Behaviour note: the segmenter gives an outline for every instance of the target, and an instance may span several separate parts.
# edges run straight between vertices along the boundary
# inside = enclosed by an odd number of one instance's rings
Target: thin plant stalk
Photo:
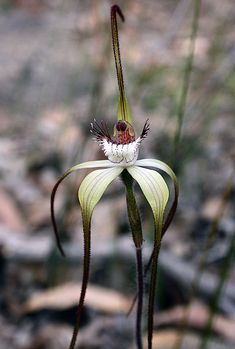
[[[140,216],[133,190],[133,178],[129,175],[127,171],[123,171],[122,178],[126,188],[126,199],[128,214],[129,221],[136,250],[137,275],[137,304],[136,325],[135,334],[136,344],[138,349],[143,349],[142,338],[142,324],[143,302],[144,287],[143,274],[142,247],[143,241],[142,228]]]
[[[216,216],[212,224],[203,248],[203,252],[199,262],[198,266],[192,285],[190,296],[183,317],[182,321],[180,325],[180,330],[178,339],[176,342],[174,349],[180,349],[182,345],[183,340],[185,333],[190,312],[190,306],[192,302],[195,297],[197,291],[197,287],[200,282],[201,276],[205,268],[208,255],[210,249],[213,245],[216,240],[217,236],[218,226],[224,213],[227,204],[229,200],[232,188],[232,179],[230,178],[226,183],[222,197],[221,204],[219,208]]]
[[[183,75],[183,79],[182,86],[180,94],[179,101],[176,113],[177,117],[177,127],[173,142],[172,163],[173,167],[175,167],[177,159],[178,150],[180,142],[182,131],[182,127],[184,119],[186,103],[189,89],[191,75],[193,67],[195,48],[195,43],[197,36],[198,31],[200,14],[201,4],[201,0],[194,0],[194,7],[192,23],[190,39],[190,44],[188,57],[187,57],[184,71]]]

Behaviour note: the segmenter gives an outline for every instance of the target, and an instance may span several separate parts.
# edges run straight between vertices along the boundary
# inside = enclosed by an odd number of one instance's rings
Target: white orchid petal
[[[77,170],[81,169],[98,168],[108,168],[116,166],[108,160],[97,160],[95,161],[90,161],[79,164],[76,165],[70,168],[66,173],[68,174]]]
[[[177,178],[175,174],[171,168],[166,164],[163,162],[159,160],[153,159],[145,159],[141,160],[136,160],[136,165],[143,167],[150,167],[155,169],[159,169],[163,171],[167,174],[169,175],[173,182],[174,186],[174,199],[168,212],[164,222],[163,230],[162,234],[164,234],[168,228],[172,221],[175,214],[178,203],[179,190],[179,186]]]
[[[137,160],[135,164],[137,166],[146,167],[150,167],[159,169],[163,171],[169,175],[173,181],[177,188],[178,188],[178,182],[175,174],[171,168],[168,165],[161,161],[156,159],[140,159],[142,160]]]
[[[169,195],[169,191],[167,186],[162,176],[157,172],[153,170],[148,169],[135,166],[130,167],[126,169],[130,174],[138,183],[152,210],[153,214],[156,233],[161,235],[161,231],[163,218],[165,209],[168,201]]]
[[[70,174],[75,171],[82,169],[97,168],[103,168],[101,167],[110,168],[114,168],[116,165],[112,163],[108,160],[100,160],[96,161],[91,161],[78,164],[72,167],[63,174],[56,183],[53,188],[51,195],[51,214],[52,222],[55,234],[57,245],[62,255],[64,256],[65,254],[62,247],[59,236],[56,222],[55,217],[54,206],[55,196],[59,186],[64,179]]]
[[[69,348],[74,348],[74,346],[79,328],[81,314],[85,299],[86,291],[88,283],[90,266],[91,232],[90,226],[92,213],[94,208],[100,199],[108,185],[124,170],[120,167],[112,167],[112,168],[96,170],[87,175],[80,185],[79,192],[79,200],[81,205],[83,226],[84,246],[83,269],[82,286],[77,310],[77,314],[75,327],[77,330],[73,334]],[[94,161],[77,165],[70,169],[57,183],[53,190],[51,202],[52,204],[52,218],[57,240],[57,245],[64,256],[64,252],[60,243],[55,221],[53,203],[56,190],[60,182],[70,173],[78,169],[105,166],[109,165],[109,161]]]
[[[96,170],[87,175],[82,182],[79,189],[78,194],[84,220],[85,219],[89,224],[92,214],[93,210],[101,198],[104,192],[108,186],[114,179],[120,175],[123,170],[123,168],[119,166],[119,167],[116,166],[109,169]]]

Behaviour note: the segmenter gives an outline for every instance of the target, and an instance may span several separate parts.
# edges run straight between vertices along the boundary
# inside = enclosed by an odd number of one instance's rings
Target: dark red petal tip
[[[116,16],[116,13],[118,13],[118,14],[124,23],[125,19],[125,18],[122,12],[120,7],[116,4],[114,4],[111,8],[111,16]]]

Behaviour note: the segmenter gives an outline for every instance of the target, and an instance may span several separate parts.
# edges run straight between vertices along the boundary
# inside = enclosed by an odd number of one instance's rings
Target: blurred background
[[[83,243],[80,211],[77,199],[77,189],[86,172],[71,175],[58,191],[56,209],[60,232],[67,254],[67,259],[60,257],[56,248],[50,218],[49,201],[53,184],[65,170],[79,162],[104,158],[90,134],[90,123],[93,119],[106,120],[111,130],[116,120],[118,92],[114,62],[112,54],[110,26],[110,1],[74,0],[0,0],[0,253],[0,349],[66,349],[71,336],[80,289],[82,270]],[[159,265],[158,288],[154,334],[154,348],[214,348],[234,348],[235,338],[235,190],[234,176],[235,146],[235,8],[233,0],[203,0],[200,14],[195,14],[195,0],[160,0],[156,1],[122,0],[118,1],[126,17],[126,23],[118,25],[127,95],[134,116],[136,133],[140,133],[146,118],[150,119],[151,129],[142,147],[140,157],[157,158],[173,166],[179,178],[180,186],[180,199],[176,216],[163,241]],[[126,315],[135,293],[135,254],[127,219],[124,190],[120,180],[116,180],[95,209],[92,224],[92,259],[90,283],[78,343],[79,349],[133,349],[134,311],[127,319]],[[137,196],[142,215],[145,240],[144,255],[147,263],[153,237],[153,223],[149,207],[136,187]]]

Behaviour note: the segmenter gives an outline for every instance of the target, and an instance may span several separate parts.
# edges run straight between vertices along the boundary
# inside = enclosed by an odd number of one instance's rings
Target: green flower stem
[[[142,338],[142,323],[143,301],[144,288],[143,275],[142,247],[143,241],[142,228],[140,216],[133,190],[133,179],[125,169],[122,174],[122,178],[126,188],[126,198],[128,215],[130,226],[132,233],[133,239],[136,249],[137,273],[137,284],[138,288],[137,295],[138,299],[137,304],[136,329],[136,344],[138,349],[143,349]]]
[[[137,248],[141,248],[143,243],[142,228],[140,216],[139,212],[135,198],[133,191],[133,179],[130,175],[125,169],[122,174],[122,178],[126,188],[126,196],[128,215],[130,225],[133,236],[134,243]]]

